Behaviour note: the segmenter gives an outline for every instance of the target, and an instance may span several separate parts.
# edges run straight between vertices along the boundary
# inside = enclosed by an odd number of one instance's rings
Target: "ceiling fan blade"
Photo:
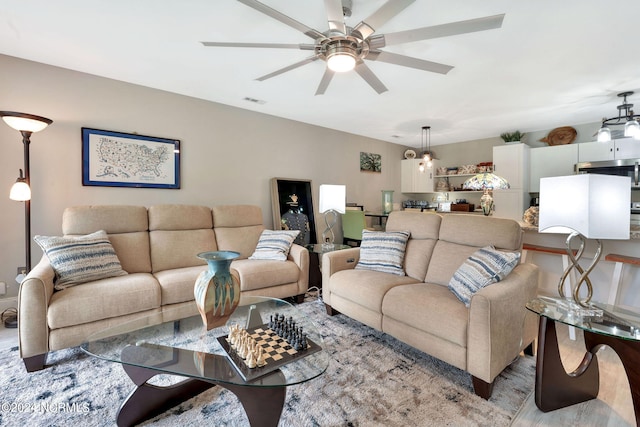
[[[374,50],[375,51],[370,51],[366,58],[368,60],[390,63],[391,64],[398,65],[441,74],[446,74],[455,67],[448,65],[416,58],[384,51]]]
[[[255,0],[237,0],[240,2],[262,13],[287,25],[303,33],[313,39],[324,38],[324,35],[318,31],[309,27],[282,13],[266,5]]]
[[[320,83],[315,94],[316,95],[323,95],[325,92],[335,73],[327,67]]]
[[[346,35],[346,26],[344,20],[342,5],[342,0],[325,0],[325,8],[327,12],[328,18],[328,22],[330,31],[339,31],[342,35]]]
[[[383,46],[381,46],[377,43],[374,43],[375,47],[379,47],[410,42],[450,36],[474,32],[496,29],[501,27],[505,14],[491,16],[433,26],[381,35],[384,40]]]
[[[361,61],[356,65],[355,70],[378,94],[380,94],[388,90],[385,85],[381,82],[364,62]]]
[[[319,59],[319,55],[314,55],[301,61],[295,63],[288,66],[265,75],[258,78],[255,80],[263,81],[276,76],[292,70],[312,62]]]
[[[276,48],[289,49],[312,50],[316,49],[314,44],[295,44],[273,43],[254,43],[232,42],[201,42],[203,46],[210,47],[225,47],[258,48]]]
[[[394,17],[415,1],[416,0],[389,0],[371,15],[356,25],[352,31],[351,34],[364,40],[372,34],[385,23]]]

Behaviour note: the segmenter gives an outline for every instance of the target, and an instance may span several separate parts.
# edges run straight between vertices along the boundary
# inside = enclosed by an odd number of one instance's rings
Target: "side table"
[[[321,260],[324,253],[340,250],[352,248],[352,246],[340,244],[334,244],[330,246],[323,244],[309,244],[304,246],[309,252],[309,287],[314,286],[318,288],[322,288]]]
[[[526,308],[540,316],[535,386],[535,402],[537,407],[545,413],[596,398],[599,390],[599,372],[596,353],[601,346],[607,345],[617,353],[624,367],[630,386],[636,421],[636,425],[640,427],[640,371],[637,367],[637,362],[640,358],[640,313],[632,312],[613,305],[594,303],[605,312],[602,317],[590,317],[577,315],[568,306],[572,303],[567,299],[541,297],[528,302]],[[555,326],[557,322],[583,329],[586,351],[585,356],[576,370],[570,373],[566,373],[561,360]]]

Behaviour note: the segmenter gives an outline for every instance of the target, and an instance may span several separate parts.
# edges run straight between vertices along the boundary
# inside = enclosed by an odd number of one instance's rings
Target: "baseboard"
[[[0,298],[0,313],[9,308],[17,308],[18,302],[18,298],[16,297],[11,297],[7,298]]]

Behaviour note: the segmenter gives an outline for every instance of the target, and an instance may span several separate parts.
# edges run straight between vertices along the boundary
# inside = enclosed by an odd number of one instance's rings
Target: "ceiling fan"
[[[385,34],[374,34],[377,29],[412,4],[416,0],[389,0],[372,14],[352,28],[345,25],[344,16],[350,16],[352,0],[324,0],[328,18],[329,29],[325,32],[318,31],[256,0],[237,0],[248,6],[303,33],[315,41],[314,43],[304,44],[222,42],[201,42],[204,46],[213,47],[275,48],[313,51],[312,55],[300,61],[260,77],[256,80],[263,81],[318,60],[327,61],[327,67],[315,94],[324,94],[335,73],[354,70],[379,94],[388,90],[366,64],[364,60],[383,62],[446,75],[454,67],[452,66],[380,50],[386,46],[500,28],[505,15],[503,14]]]

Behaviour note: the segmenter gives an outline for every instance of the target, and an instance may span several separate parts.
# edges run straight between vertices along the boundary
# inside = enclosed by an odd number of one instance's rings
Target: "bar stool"
[[[565,248],[550,247],[523,243],[521,259],[521,263],[525,263],[528,251],[550,254],[557,255],[561,255],[563,272],[566,271],[569,266],[569,257]],[[574,280],[574,272],[572,271],[568,277],[568,281],[565,282],[565,287],[564,292],[566,296],[571,296]],[[571,340],[576,340],[575,327],[569,327],[569,336]],[[574,257],[578,250],[573,250]]]
[[[608,254],[604,257],[606,261],[610,261],[615,263],[608,300],[608,304],[612,305],[616,305],[619,297],[619,288],[622,281],[622,272],[624,264],[640,266],[640,258],[616,254]]]

